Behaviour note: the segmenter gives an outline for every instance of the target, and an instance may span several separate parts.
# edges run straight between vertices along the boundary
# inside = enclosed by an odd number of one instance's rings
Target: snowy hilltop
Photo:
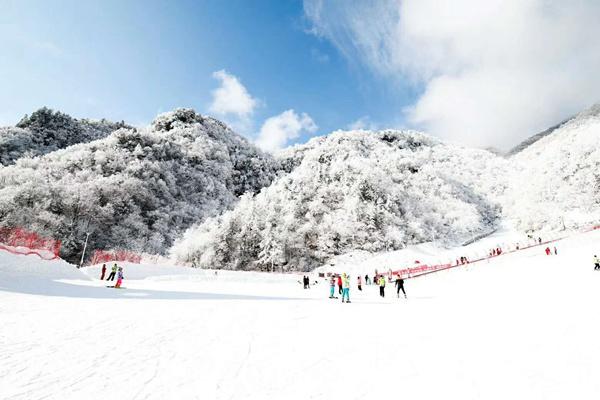
[[[80,143],[85,143],[106,137],[111,133],[121,128],[132,128],[123,122],[115,123],[106,120],[94,121],[84,119],[78,120],[60,112],[54,111],[44,107],[25,117],[14,127],[0,127],[0,165],[10,165],[20,158],[25,157],[33,157],[42,155]]]
[[[386,130],[377,132],[365,131],[339,131],[285,151],[280,156],[282,163],[290,173],[281,177],[258,194],[244,196],[234,209],[189,230],[172,250],[175,257],[202,267],[242,269],[258,269],[309,270],[323,263],[331,257],[353,250],[381,251],[399,249],[409,244],[438,240],[449,245],[460,243],[476,235],[493,231],[501,216],[499,200],[507,187],[502,178],[508,176],[509,162],[489,152],[449,145],[419,132]]]
[[[63,240],[61,257],[74,262],[81,254],[86,233],[91,233],[89,248],[106,249],[122,248],[140,252],[163,253],[170,247],[175,237],[188,227],[233,206],[238,196],[246,192],[256,192],[271,182],[275,175],[277,162],[217,120],[203,117],[191,110],[181,109],[160,116],[145,130],[122,128],[101,139],[76,145],[35,158],[21,158],[13,165],[0,168],[0,221],[4,226],[20,226]]]
[[[600,103],[579,114],[523,148],[509,159],[514,168],[511,177],[511,189],[504,203],[505,215],[514,220],[517,227],[523,230],[561,229],[580,226],[600,221]]]

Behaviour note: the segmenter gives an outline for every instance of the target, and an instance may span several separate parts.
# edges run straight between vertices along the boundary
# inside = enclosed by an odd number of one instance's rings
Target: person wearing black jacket
[[[402,276],[398,275],[395,282],[397,292],[397,296],[399,299],[399,293],[401,289],[403,293],[405,298],[407,298],[406,293],[404,287],[404,280],[400,277]]]

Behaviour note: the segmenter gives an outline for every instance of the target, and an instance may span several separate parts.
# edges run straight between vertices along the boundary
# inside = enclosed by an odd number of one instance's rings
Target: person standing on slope
[[[342,303],[347,302],[345,303],[350,303],[349,295],[350,285],[350,276],[345,273],[343,273],[342,278],[343,286],[342,299]],[[346,301],[343,300],[346,299]]]
[[[116,262],[111,269],[111,273],[109,275],[107,279],[107,281],[113,281],[117,272],[117,268],[118,269]]]
[[[122,283],[123,278],[123,271],[122,267],[120,267],[118,268],[117,281],[115,285],[115,288],[120,288]]]
[[[600,268],[600,260],[595,254],[594,256],[594,260],[593,258],[594,266],[595,264],[594,270],[599,270]]]
[[[403,293],[405,298],[407,298],[406,293],[404,287],[404,280],[400,277],[402,276],[398,275],[395,282],[396,287],[397,291],[397,296],[399,299],[399,293],[401,289]]]
[[[357,279],[358,281],[358,290],[361,291],[362,291],[362,277],[359,275]]]
[[[340,296],[342,293],[342,279],[341,275],[338,275],[337,277],[338,293]]]
[[[106,264],[104,264],[102,265],[101,274],[101,278],[99,279],[104,280],[105,275],[106,271]]]
[[[379,287],[380,291],[380,295],[381,297],[385,297],[385,290],[386,280],[384,276],[382,274],[378,279]]]
[[[333,274],[330,278],[330,294],[329,298],[332,299],[336,298],[335,297],[334,295],[335,291],[336,280],[334,275]]]

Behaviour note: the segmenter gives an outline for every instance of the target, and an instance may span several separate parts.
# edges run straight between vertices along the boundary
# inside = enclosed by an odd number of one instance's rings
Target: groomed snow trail
[[[351,290],[352,305],[327,299],[328,287],[324,282],[304,291],[294,277],[251,273],[212,273],[157,266],[144,277],[143,267],[125,266],[125,290],[114,290],[61,262],[48,262],[25,256],[0,255],[0,399],[337,399],[407,398],[414,399],[597,399],[600,394],[600,329],[596,309],[600,303],[600,272],[593,271],[592,256],[600,251],[600,231],[559,242],[559,256],[545,256],[541,247],[490,261],[406,281],[409,300],[395,298],[391,284],[387,288],[388,297],[380,300],[376,286],[366,286],[360,294],[354,285]],[[91,268],[85,272],[95,278],[98,269]]]

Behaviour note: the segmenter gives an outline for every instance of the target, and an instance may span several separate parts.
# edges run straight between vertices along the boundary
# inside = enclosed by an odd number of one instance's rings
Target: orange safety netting
[[[95,250],[90,263],[92,265],[114,261],[119,261],[135,263],[139,264],[142,258],[140,254],[131,251],[123,250],[116,250],[112,251],[102,250]]]
[[[43,237],[38,234],[19,227],[0,227],[0,249],[15,254],[27,255],[34,254],[44,259],[58,259],[61,246],[61,241],[56,239]]]

